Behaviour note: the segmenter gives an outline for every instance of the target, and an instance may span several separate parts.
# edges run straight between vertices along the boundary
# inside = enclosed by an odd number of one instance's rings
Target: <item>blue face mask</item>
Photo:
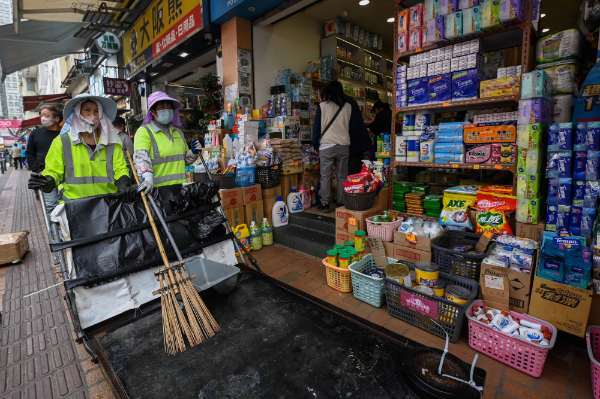
[[[173,117],[173,110],[171,109],[165,109],[161,110],[157,110],[157,116],[156,118],[158,122],[165,125],[170,123],[172,121]]]

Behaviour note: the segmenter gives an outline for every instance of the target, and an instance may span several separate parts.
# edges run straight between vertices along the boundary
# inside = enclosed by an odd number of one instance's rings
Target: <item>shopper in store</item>
[[[34,190],[42,189],[43,193],[50,193],[60,184],[60,198],[65,201],[105,194],[117,193],[126,201],[132,201],[135,197],[135,189],[129,177],[117,131],[113,128],[112,123],[117,111],[116,103],[108,98],[86,94],[81,94],[69,101],[64,108],[64,117],[73,117],[68,133],[58,135],[53,141],[45,159],[45,166],[41,174],[32,173],[27,187]]]
[[[326,213],[330,212],[329,204],[332,200],[331,189],[334,166],[337,179],[338,205],[343,204],[343,186],[349,171],[349,162],[352,157],[360,163],[360,158],[362,154],[370,149],[372,145],[367,131],[365,127],[361,111],[356,101],[352,98],[344,94],[342,83],[334,81],[329,83],[323,92],[323,100],[317,109],[313,129],[313,146],[320,159],[321,187],[321,204],[318,208],[321,212]],[[350,173],[355,173],[353,169]]]
[[[372,112],[375,116],[374,120],[369,127],[371,134],[371,141],[376,144],[377,136],[382,133],[386,133],[390,134],[391,130],[392,122],[392,111],[388,103],[384,103],[381,101],[376,101],[372,108]],[[371,156],[374,160],[375,157],[374,152]]]
[[[194,163],[202,149],[200,142],[194,138],[191,143],[191,149],[189,149],[183,135],[179,112],[181,103],[162,92],[155,92],[148,97],[148,112],[145,119],[135,135],[134,142],[134,163],[136,171],[143,178],[138,191],[151,192],[154,187],[185,183],[186,181],[185,167]]]

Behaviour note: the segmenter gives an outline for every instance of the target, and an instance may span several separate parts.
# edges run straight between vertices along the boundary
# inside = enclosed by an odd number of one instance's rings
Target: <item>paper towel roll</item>
[[[571,122],[572,116],[572,107],[573,95],[565,94],[567,95],[556,95],[551,97],[552,108],[551,119],[551,123],[567,123]]]
[[[397,135],[395,139],[395,153],[396,161],[406,161],[406,157],[407,145],[406,140],[408,139],[404,136],[401,136]],[[398,157],[403,157],[403,160],[398,159]]]
[[[407,154],[407,162],[418,162],[420,161],[419,157],[420,153],[419,151],[408,151]]]

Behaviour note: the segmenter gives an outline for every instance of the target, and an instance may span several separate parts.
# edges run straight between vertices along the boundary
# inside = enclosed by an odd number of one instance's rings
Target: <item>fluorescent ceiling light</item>
[[[154,76],[158,75],[158,72],[150,72],[150,76]]]
[[[184,58],[188,56],[189,54],[190,53],[183,52],[178,55],[183,58]]]
[[[542,18],[546,16],[546,14],[541,14],[540,18],[541,17]]]
[[[388,17],[387,22],[394,22],[395,20],[395,18],[393,17],[389,18]]]
[[[162,64],[162,67],[167,68],[169,68],[173,66],[173,64],[171,63],[166,63]]]
[[[139,81],[139,83],[144,83],[145,81],[145,79],[141,78],[137,81]]]
[[[549,31],[549,28],[546,28],[541,31],[544,33]]]
[[[360,2],[359,0],[359,5],[364,6],[369,4],[370,2],[370,0],[361,0]]]

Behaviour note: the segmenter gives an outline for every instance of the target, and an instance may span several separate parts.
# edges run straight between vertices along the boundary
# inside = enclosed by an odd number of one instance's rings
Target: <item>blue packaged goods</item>
[[[597,180],[600,178],[599,174],[600,172],[600,163],[599,165],[600,151],[587,151],[586,165],[585,176],[584,180]]]
[[[460,133],[456,132],[457,133],[444,132],[446,133],[438,133],[436,142],[439,143],[462,143],[463,141],[463,137],[462,130]]]
[[[575,151],[598,151],[600,148],[600,123],[596,122],[578,122],[576,128],[574,147]]]
[[[549,231],[556,231],[557,227],[557,205],[548,205],[547,209],[545,230]]]
[[[414,112],[405,112],[403,115],[403,132],[414,131],[415,129],[416,117],[416,113]]]
[[[547,199],[547,204],[552,205],[558,205],[558,179],[549,179]]]
[[[442,102],[451,101],[452,95],[452,75],[449,73],[445,74],[437,75],[429,78],[429,103],[435,103]]]
[[[462,136],[463,130],[463,126],[469,122],[444,122],[439,124],[439,134],[448,133],[454,134],[458,133]]]
[[[465,158],[464,154],[435,154],[434,161],[436,163],[449,163],[453,162],[464,163]]]
[[[462,144],[458,143],[436,143],[435,148],[435,154],[462,154],[465,152],[464,147]]]
[[[478,95],[478,92],[481,75],[479,69],[470,69],[468,70],[460,71],[452,73],[452,101],[456,101],[472,99],[476,99]]]
[[[521,83],[521,99],[527,99],[538,98],[542,97],[550,99],[552,94],[552,80],[546,72],[542,70],[538,70],[522,74]]]
[[[564,265],[562,262],[549,259],[542,258],[539,265],[538,276],[542,277],[546,279],[551,280],[562,281],[564,276]]]
[[[581,233],[581,217],[583,208],[581,207],[575,206],[571,206],[571,211],[569,221],[569,229],[573,234],[580,235]]]
[[[548,152],[547,171],[547,178],[565,178],[572,177],[572,159],[573,155],[571,151],[561,151],[557,152]]]
[[[554,151],[571,150],[572,146],[572,123],[556,123],[549,125],[548,147],[548,151]]]
[[[433,162],[434,160],[435,134],[431,133],[423,133],[420,137],[420,162]]]
[[[408,80],[408,105],[418,105],[427,104],[428,100],[428,78],[419,78],[419,79]]]
[[[519,101],[518,116],[518,124],[528,124],[539,123],[546,124],[550,122],[551,116],[551,101],[545,98],[535,98],[531,99],[522,99]]]
[[[556,182],[554,183],[557,184],[557,205],[571,205],[572,180],[571,178],[559,178],[557,179],[552,179],[552,182]]]
[[[558,205],[557,208],[557,230],[561,230],[568,229],[569,225],[570,216],[571,210],[571,206],[567,205]]]
[[[593,227],[595,218],[595,208],[588,208],[584,207],[582,210],[581,225],[581,235],[587,237],[591,237],[593,231]]]
[[[573,198],[572,205],[584,207],[589,208],[595,208],[597,203],[597,199],[599,194],[600,189],[599,182],[595,181],[575,180],[573,186]]]
[[[588,151],[574,151],[574,160],[573,177],[576,179],[585,179],[586,173]]]

